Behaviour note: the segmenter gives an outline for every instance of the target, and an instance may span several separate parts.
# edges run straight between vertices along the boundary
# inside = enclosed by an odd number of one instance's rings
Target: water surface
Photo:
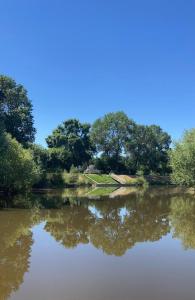
[[[1,197],[0,224],[0,300],[92,300],[159,300],[163,299],[178,300],[195,300],[195,196],[177,188],[154,188],[145,190],[133,188],[116,190],[112,189],[78,190],[68,190],[14,197],[10,199]]]

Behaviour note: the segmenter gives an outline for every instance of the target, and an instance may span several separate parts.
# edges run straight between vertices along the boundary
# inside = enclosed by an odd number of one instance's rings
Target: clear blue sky
[[[148,124],[158,124],[175,138],[179,138],[184,129],[195,127],[195,0],[190,0],[88,0],[0,0],[0,73],[13,77],[18,83],[22,83],[27,89],[34,106],[35,123],[37,130],[37,142],[44,144],[45,137],[60,123],[65,119],[74,117],[84,121],[92,122],[98,117],[110,111],[122,110],[139,123]]]

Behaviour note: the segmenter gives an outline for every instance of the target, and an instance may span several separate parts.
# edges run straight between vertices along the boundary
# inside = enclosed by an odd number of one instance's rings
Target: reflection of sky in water
[[[129,215],[129,214],[126,208],[121,208],[120,211],[121,221],[124,222],[124,218],[128,215]]]
[[[88,206],[89,211],[98,218],[100,219],[103,218],[103,217],[99,211],[93,206]]]
[[[120,208],[119,215],[121,217],[121,221],[124,222],[125,217],[130,216],[132,212],[130,212],[124,207],[122,208]],[[95,216],[100,219],[103,218],[102,214],[93,206],[89,206],[88,208],[91,213]]]
[[[119,215],[120,215],[122,223],[123,222],[124,222],[125,217],[130,217],[131,216],[134,211],[135,213],[135,210],[128,211],[125,207],[123,208],[121,208],[120,211]]]

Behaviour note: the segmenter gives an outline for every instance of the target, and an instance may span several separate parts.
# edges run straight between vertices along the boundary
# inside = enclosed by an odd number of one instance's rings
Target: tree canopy
[[[0,107],[1,121],[3,121],[6,132],[10,133],[18,142],[26,146],[28,143],[32,143],[34,140],[36,131],[33,125],[34,121],[32,113],[32,104],[28,97],[26,89],[20,84],[18,84],[12,79],[6,76],[0,75]]]
[[[154,125],[149,126],[135,125],[132,131],[131,138],[127,140],[126,147],[126,151],[130,159],[132,169],[134,172],[141,171],[145,174],[149,174],[150,172],[154,172],[163,174],[169,171],[168,166],[168,152],[171,142],[171,137],[158,126]]]
[[[133,174],[139,171],[145,174],[148,174],[152,172],[161,174],[165,174],[169,172],[168,163],[168,151],[170,146],[171,140],[170,136],[159,127],[155,125],[147,126],[137,124],[122,112],[108,113],[102,118],[96,120],[92,126],[91,134],[91,138],[97,150],[101,155],[95,160],[96,167],[98,167],[104,171],[127,172]]]
[[[86,123],[82,123],[75,119],[70,119],[65,121],[54,130],[52,134],[46,140],[47,144],[50,149],[56,149],[50,152],[55,158],[55,151],[58,158],[61,157],[61,167],[69,170],[72,164],[76,167],[82,166],[83,164],[88,163],[92,156],[94,149],[91,143],[90,138],[90,125]]]
[[[91,134],[91,138],[93,142],[96,146],[97,151],[102,152],[105,156],[109,157],[113,157],[117,159],[122,153],[124,149],[126,140],[130,137],[134,123],[134,121],[130,120],[125,113],[118,111],[120,112],[106,114],[105,116],[96,120],[92,126]]]

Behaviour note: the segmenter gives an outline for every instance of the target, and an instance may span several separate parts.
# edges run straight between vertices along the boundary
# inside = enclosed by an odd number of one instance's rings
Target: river
[[[192,192],[173,187],[155,187],[147,189],[129,188],[70,189],[59,191],[53,191],[41,192],[28,195],[20,195],[10,198],[0,197],[0,300],[144,300],[195,300],[195,197]]]

